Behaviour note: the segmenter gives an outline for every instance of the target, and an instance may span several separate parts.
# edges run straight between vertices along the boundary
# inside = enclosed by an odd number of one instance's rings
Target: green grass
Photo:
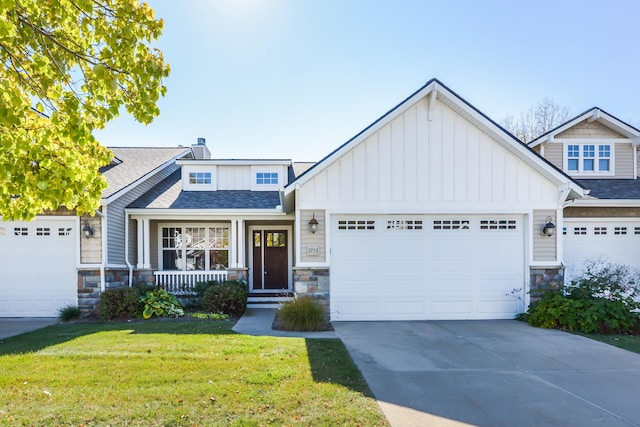
[[[640,336],[624,335],[615,335],[593,334],[580,334],[580,335],[599,341],[636,353],[640,353]]]
[[[191,320],[162,320],[126,323],[59,324],[0,342],[0,426],[27,425],[49,426],[68,425],[100,426],[109,425],[146,426],[262,426],[266,425],[361,426],[388,425],[360,373],[340,341],[246,336],[231,332],[232,321]]]

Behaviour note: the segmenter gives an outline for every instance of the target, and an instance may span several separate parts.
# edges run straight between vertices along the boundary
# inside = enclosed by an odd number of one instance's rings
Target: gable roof
[[[598,107],[593,107],[578,115],[564,123],[532,140],[528,145],[533,148],[542,143],[547,142],[552,142],[555,137],[565,131],[586,120],[590,122],[597,121],[603,125],[615,131],[625,137],[631,139],[633,145],[640,145],[640,130],[632,126],[603,110]]]
[[[162,167],[172,163],[177,159],[186,156],[191,152],[191,148],[185,147],[158,147],[154,148],[130,147],[109,147],[114,155],[114,161],[108,166],[101,168],[101,172],[107,181],[108,187],[103,191],[102,199],[110,202],[117,198],[124,193],[126,189],[133,187]]]
[[[526,163],[538,170],[549,179],[559,185],[566,185],[570,191],[569,198],[576,198],[585,195],[584,188],[561,170],[544,158],[475,107],[469,103],[438,80],[434,78],[360,132],[303,173],[285,187],[285,196],[294,191],[296,187],[307,182],[342,156],[397,117],[421,99],[428,97],[429,101],[429,116],[435,100],[439,100],[475,125],[504,147]]]
[[[216,210],[223,209],[275,209],[281,206],[280,191],[223,190],[213,191],[182,191],[181,170],[178,169],[139,198],[130,204],[127,208],[132,209],[212,209]]]

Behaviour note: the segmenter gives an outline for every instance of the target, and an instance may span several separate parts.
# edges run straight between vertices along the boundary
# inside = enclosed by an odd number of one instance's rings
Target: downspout
[[[133,272],[134,268],[132,264],[130,263],[129,258],[129,226],[128,215],[125,209],[124,216],[125,214],[124,226],[125,224],[125,237],[124,241],[125,245],[125,263],[128,268],[129,272],[128,279],[128,286],[132,288],[133,278]]]
[[[101,262],[99,270],[100,272],[100,286],[101,292],[104,292],[106,288],[105,267],[106,261],[106,236],[107,238],[106,230],[107,226],[106,221],[106,206],[105,209],[105,214],[104,214],[96,208],[95,212],[101,219],[101,232],[102,240],[101,245],[102,247]]]

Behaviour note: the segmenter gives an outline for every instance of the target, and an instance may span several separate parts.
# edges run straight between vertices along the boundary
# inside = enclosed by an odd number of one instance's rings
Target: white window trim
[[[158,248],[158,258],[157,262],[159,271],[165,271],[163,263],[163,251],[164,251],[162,239],[163,239],[163,228],[182,228],[183,230],[186,228],[206,228],[205,235],[207,237],[209,228],[219,228],[223,227],[228,229],[229,235],[229,245],[226,249],[228,252],[228,264],[227,269],[231,268],[232,258],[232,228],[230,223],[224,222],[218,223],[159,223],[158,226],[157,236]],[[168,271],[197,271],[195,270],[190,270],[183,269],[179,270],[165,270]],[[199,270],[202,271],[219,271],[217,270],[211,270],[209,265],[209,270]],[[208,264],[209,262],[208,257],[204,260]],[[213,248],[205,248],[207,252]],[[186,252],[186,248],[182,248],[183,252]]]
[[[285,170],[282,166],[264,165],[251,165],[251,191],[277,191],[284,186],[284,183],[286,183],[285,176]],[[257,184],[257,173],[266,173],[277,174],[278,184]]]
[[[182,165],[182,188],[186,191],[217,191],[217,170],[215,165]],[[191,173],[211,173],[211,184],[196,184],[190,183],[189,177]]]
[[[563,143],[563,168],[570,176],[585,177],[615,176],[615,143],[611,142],[584,140],[576,140]],[[609,164],[610,167],[608,171],[599,171],[599,145],[609,145],[610,149]],[[594,171],[583,171],[584,151],[584,145],[594,145]],[[571,145],[577,145],[579,148],[578,167],[578,171],[569,170],[568,165],[569,160],[568,153],[568,147]]]

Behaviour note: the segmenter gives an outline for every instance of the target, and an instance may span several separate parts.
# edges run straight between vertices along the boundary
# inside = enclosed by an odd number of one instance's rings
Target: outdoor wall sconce
[[[549,216],[545,219],[546,223],[542,229],[542,234],[548,237],[552,237],[554,235],[556,226],[555,225],[552,221],[552,220],[551,216]]]
[[[94,237],[95,232],[94,228],[90,226],[88,222],[85,222],[85,224],[82,230],[86,238],[90,238]]]
[[[311,233],[315,234],[317,230],[318,226],[318,222],[315,218],[315,213],[313,213],[313,217],[312,218],[309,222],[309,228],[311,232]]]

